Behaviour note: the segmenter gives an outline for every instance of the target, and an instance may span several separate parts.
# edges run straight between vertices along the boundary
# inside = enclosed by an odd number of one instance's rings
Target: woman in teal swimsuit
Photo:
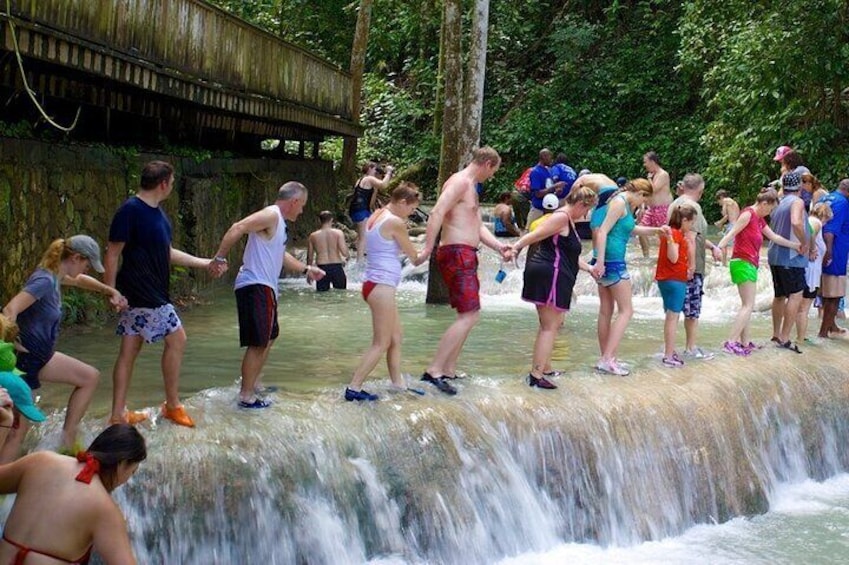
[[[598,335],[601,357],[595,368],[602,372],[620,376],[626,376],[631,372],[616,360],[615,356],[633,312],[632,301],[632,288],[625,258],[627,244],[632,234],[650,236],[669,230],[668,226],[658,227],[636,226],[634,211],[641,206],[652,193],[652,185],[647,179],[638,178],[628,182],[620,193],[610,199],[604,220],[594,235],[594,246],[596,250],[596,262],[593,268],[593,274],[597,278],[600,303],[598,321]],[[614,304],[619,315],[613,320]]]

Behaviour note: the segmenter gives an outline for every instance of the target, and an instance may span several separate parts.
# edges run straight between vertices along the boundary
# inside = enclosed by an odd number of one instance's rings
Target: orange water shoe
[[[132,425],[136,425],[147,420],[148,416],[145,412],[139,411],[133,411],[125,410],[122,418],[111,418],[109,422],[111,425],[124,423]]]
[[[168,419],[177,424],[188,427],[194,427],[195,425],[191,417],[187,414],[183,405],[177,407],[172,409],[167,409],[167,403],[163,403],[161,412],[164,418]]]

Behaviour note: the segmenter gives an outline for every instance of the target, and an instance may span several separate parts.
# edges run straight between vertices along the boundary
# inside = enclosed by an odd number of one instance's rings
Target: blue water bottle
[[[495,280],[497,283],[501,283],[505,280],[507,273],[504,271],[503,266],[503,262],[502,262],[495,276]]]

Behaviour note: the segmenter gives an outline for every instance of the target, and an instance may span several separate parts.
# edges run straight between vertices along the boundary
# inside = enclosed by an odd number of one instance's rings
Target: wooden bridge
[[[79,110],[80,119],[71,137],[101,141],[118,141],[148,144],[154,140],[216,148],[259,148],[259,140],[270,138],[299,141],[302,157],[305,142],[314,142],[313,152],[317,154],[317,142],[328,136],[359,136],[363,132],[352,112],[351,75],[334,65],[237,18],[201,0],[0,0],[0,102],[0,119],[13,123],[22,119],[37,120],[36,107],[25,92],[27,82],[48,115],[65,124],[71,123]]]

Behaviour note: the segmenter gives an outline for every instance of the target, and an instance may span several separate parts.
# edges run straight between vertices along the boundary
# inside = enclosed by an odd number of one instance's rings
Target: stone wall
[[[110,222],[115,209],[138,188],[139,171],[145,162],[154,159],[167,160],[176,168],[175,190],[164,206],[174,228],[174,247],[206,257],[215,251],[222,235],[233,222],[263,206],[272,203],[278,187],[288,180],[298,180],[310,188],[310,197],[301,219],[291,227],[290,235],[295,245],[317,226],[317,211],[335,208],[336,195],[331,162],[315,160],[213,159],[203,161],[160,154],[143,154],[106,147],[55,144],[35,141],[0,138],[0,305],[17,293],[52,240],[80,233],[90,234],[105,248]],[[209,281],[204,273],[175,273],[175,293],[194,291]],[[239,255],[237,250],[230,255],[238,266]]]

